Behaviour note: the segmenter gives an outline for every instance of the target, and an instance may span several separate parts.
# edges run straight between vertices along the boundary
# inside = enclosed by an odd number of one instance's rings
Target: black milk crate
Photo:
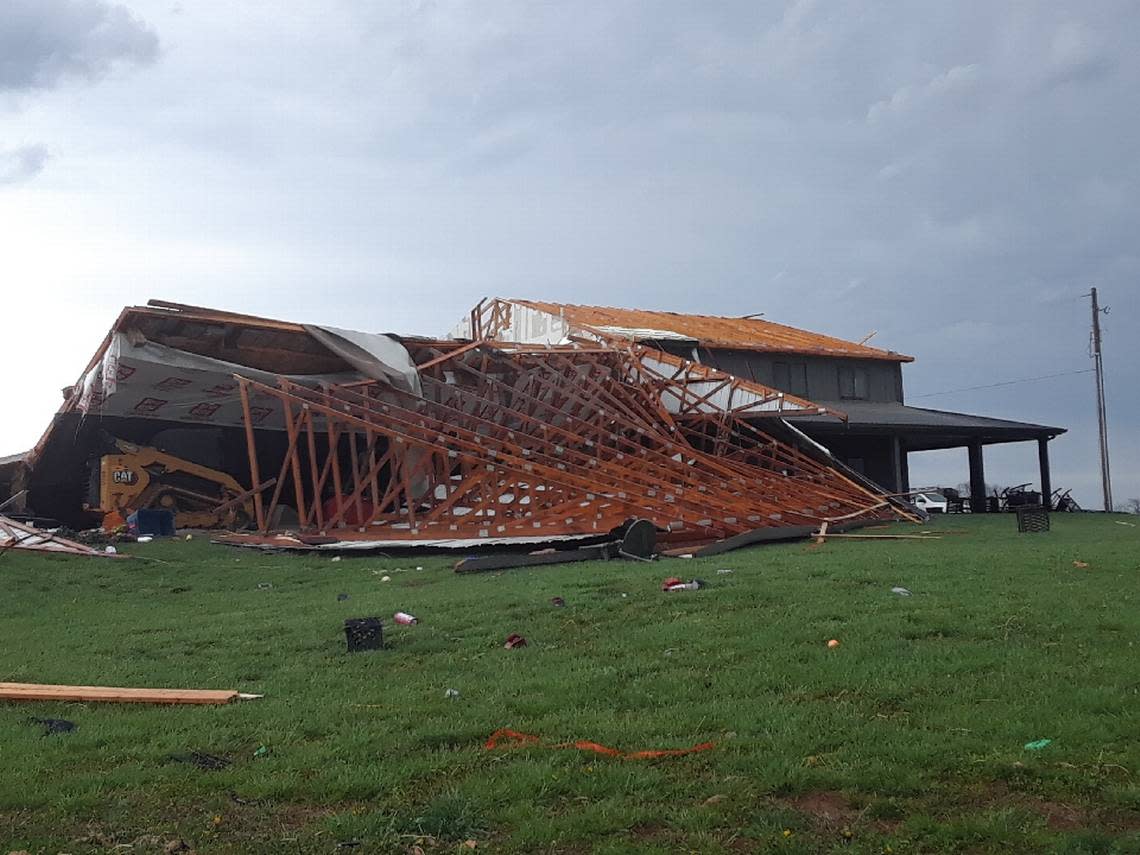
[[[1050,519],[1048,510],[1037,504],[1036,506],[1023,506],[1016,508],[1016,513],[1019,533],[1032,533],[1050,531]]]
[[[355,652],[371,650],[378,650],[383,648],[382,621],[376,617],[346,619],[344,626],[348,652]]]

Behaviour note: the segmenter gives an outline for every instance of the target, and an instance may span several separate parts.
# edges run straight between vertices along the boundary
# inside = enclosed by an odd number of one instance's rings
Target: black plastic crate
[[[357,652],[371,650],[378,650],[383,648],[382,621],[376,617],[346,619],[344,626],[348,652]]]
[[[1050,531],[1050,521],[1049,512],[1041,505],[1036,506],[1023,506],[1016,509],[1018,528],[1019,533],[1030,533]]]

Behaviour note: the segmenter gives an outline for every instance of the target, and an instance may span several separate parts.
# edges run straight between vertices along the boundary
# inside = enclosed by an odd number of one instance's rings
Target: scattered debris
[[[255,758],[259,758],[267,756],[269,753],[268,747],[261,745],[254,751],[252,756]]]
[[[447,688],[445,691],[445,697],[452,700],[458,699],[460,696],[460,692],[453,688]]]
[[[177,855],[177,853],[186,852],[191,850],[190,844],[178,837],[167,842],[163,849],[165,855]]]
[[[274,585],[270,582],[261,582],[256,586],[260,590],[268,590],[273,589]]]
[[[383,648],[383,633],[381,620],[377,617],[358,618],[346,619],[344,623],[344,630],[346,638],[348,653],[372,650],[378,650]]]
[[[104,550],[106,554],[113,555],[117,554],[117,548],[111,545],[107,545]]]
[[[198,751],[192,751],[187,753],[169,755],[170,760],[195,766],[200,769],[214,771],[224,769],[231,765],[232,761],[226,758]]]
[[[530,746],[554,749],[573,749],[592,752],[617,758],[634,760],[681,756],[713,749],[717,743],[707,741],[688,748],[680,749],[647,750],[632,752],[625,752],[590,741],[582,740],[545,746],[538,736],[504,728],[494,731],[485,744],[485,750],[493,750],[499,748],[501,743],[508,743],[515,746]]]
[[[154,538],[152,535],[144,535],[137,537],[136,542],[139,543],[143,543],[143,544],[152,542]]]
[[[513,649],[527,646],[527,642],[524,637],[515,633],[513,633],[508,636],[504,645],[504,649]]]
[[[726,575],[734,573],[736,571],[732,568],[721,568],[716,571],[717,575]]]
[[[1031,751],[1038,751],[1043,749],[1050,745],[1053,740],[1048,738],[1043,738],[1029,742],[1024,745],[1024,750]]]
[[[334,563],[342,561],[342,557],[338,555],[334,557],[330,560]]]
[[[725,799],[727,797],[723,794],[715,794],[704,800],[703,805],[709,806],[717,804]]]
[[[840,644],[839,640],[835,639],[830,639],[827,643],[827,648],[831,649],[839,648]]]
[[[44,735],[69,732],[73,731],[78,727],[75,723],[68,720],[51,718],[39,718],[33,717],[29,721],[44,728]]]
[[[164,704],[225,704],[237,700],[259,699],[262,695],[242,693],[234,690],[214,690],[131,688],[0,682],[0,700],[107,702]]]
[[[397,624],[406,625],[414,625],[418,623],[418,619],[414,616],[405,612],[400,611],[393,614],[393,619]]]
[[[694,579],[688,582],[682,580],[675,577],[671,577],[662,583],[662,590],[668,592],[695,591],[707,586],[707,583],[699,579]]]
[[[387,575],[385,575],[381,577],[380,581],[383,582],[387,582],[391,581],[391,576]]]
[[[346,592],[342,592],[337,595],[337,601],[342,602],[346,601],[350,598],[349,594],[345,593]]]
[[[896,586],[891,588],[891,593],[904,597],[908,597],[912,596],[912,592],[908,589],[900,586]]]
[[[1136,527],[1136,524],[1129,522],[1116,520],[1115,524],[1123,526],[1132,527]]]
[[[106,551],[97,550],[74,540],[67,539],[54,532],[23,524],[4,516],[0,516],[0,556],[9,550],[21,550],[50,553],[95,556],[114,555],[118,552],[112,547],[107,547]]]
[[[1072,563],[1074,567],[1084,569],[1089,567],[1089,563],[1079,560],[1074,560]]]
[[[559,608],[563,608],[566,604],[564,598],[559,596],[551,597],[551,603],[554,607]]]

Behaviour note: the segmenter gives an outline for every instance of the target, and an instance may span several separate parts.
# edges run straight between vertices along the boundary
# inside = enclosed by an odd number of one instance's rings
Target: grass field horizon
[[[266,697],[220,708],[0,702],[0,852],[157,851],[179,839],[198,852],[450,852],[473,841],[478,852],[1140,852],[1140,528],[1124,515],[1057,514],[1048,534],[1018,535],[1013,516],[936,518],[927,528],[949,532],[939,541],[839,541],[769,545],[702,560],[588,563],[457,577],[447,556],[385,558],[263,554],[183,539],[124,547],[147,560],[119,561],[6,553],[0,560],[0,681],[237,689]],[[385,620],[386,650],[347,655],[342,621],[372,614]],[[712,751],[637,761],[551,746],[585,739],[628,752],[716,743]],[[500,727],[538,735],[544,745],[487,749],[484,742]],[[663,593],[659,583],[670,574],[709,582],[700,592]],[[211,771],[173,758],[200,751],[231,762]],[[46,736],[30,717],[68,719],[77,730]],[[391,623],[400,609],[421,619],[414,627]],[[502,649],[510,632],[527,637],[526,648]]]

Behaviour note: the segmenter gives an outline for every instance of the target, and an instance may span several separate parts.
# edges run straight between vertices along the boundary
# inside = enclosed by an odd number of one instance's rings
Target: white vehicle
[[[917,493],[912,496],[912,500],[913,504],[929,513],[947,513],[949,504],[945,496],[937,492],[929,491]]]

